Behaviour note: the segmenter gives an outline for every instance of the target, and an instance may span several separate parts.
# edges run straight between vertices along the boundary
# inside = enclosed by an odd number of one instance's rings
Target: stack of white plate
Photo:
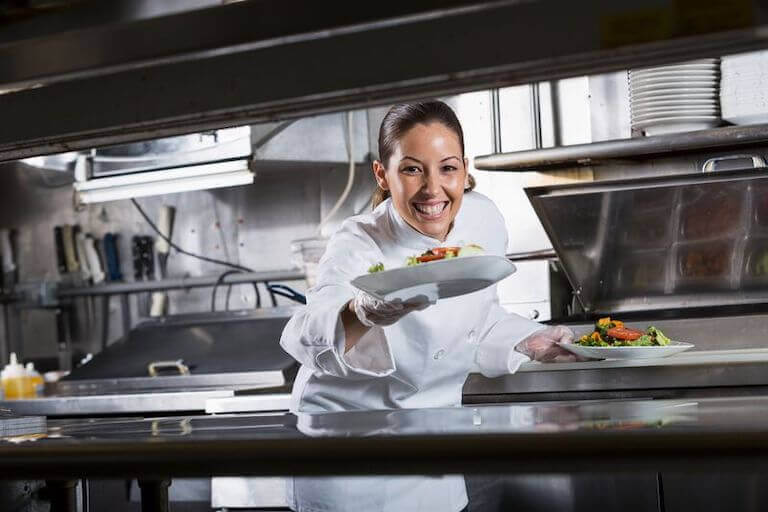
[[[768,89],[766,85],[768,81],[768,51],[760,51],[723,57],[722,64],[721,98],[722,114],[723,119],[735,124],[745,124],[768,123]]]
[[[630,97],[631,123],[633,132],[651,135],[706,129],[721,124],[719,95],[720,75],[720,59],[701,59],[673,65],[649,68],[635,69],[628,72]]]

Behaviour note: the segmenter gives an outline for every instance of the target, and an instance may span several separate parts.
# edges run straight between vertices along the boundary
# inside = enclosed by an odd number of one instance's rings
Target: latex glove
[[[587,360],[572,353],[557,345],[557,343],[571,343],[575,336],[572,330],[562,325],[556,326],[549,326],[530,335],[518,344],[515,348],[515,350],[527,356],[533,360],[541,362],[567,362],[583,361]]]
[[[361,323],[367,327],[392,325],[405,315],[414,311],[421,311],[433,303],[426,300],[416,300],[407,302],[403,302],[399,300],[391,301],[384,301],[362,291],[358,291],[351,304],[351,308],[354,312]]]

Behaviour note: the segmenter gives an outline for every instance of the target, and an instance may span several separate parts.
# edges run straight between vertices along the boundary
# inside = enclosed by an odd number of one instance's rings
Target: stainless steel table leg
[[[77,495],[76,495],[78,480],[48,480],[46,482],[47,492],[51,502],[50,512],[77,512]]]
[[[143,480],[139,479],[138,482],[141,492],[141,500],[142,512],[170,512],[168,492],[168,488],[171,484],[171,479],[151,480]]]

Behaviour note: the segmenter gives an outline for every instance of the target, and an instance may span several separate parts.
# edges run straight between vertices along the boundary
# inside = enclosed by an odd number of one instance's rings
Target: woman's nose
[[[432,172],[428,172],[424,174],[424,181],[423,188],[426,193],[430,195],[436,195],[440,192],[442,185],[440,181],[439,173]]]

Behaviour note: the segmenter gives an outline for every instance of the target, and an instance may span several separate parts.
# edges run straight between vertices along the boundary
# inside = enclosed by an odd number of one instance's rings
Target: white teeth
[[[437,204],[431,205],[415,203],[414,205],[417,210],[422,213],[430,216],[439,215],[445,209],[447,202],[443,202]]]

